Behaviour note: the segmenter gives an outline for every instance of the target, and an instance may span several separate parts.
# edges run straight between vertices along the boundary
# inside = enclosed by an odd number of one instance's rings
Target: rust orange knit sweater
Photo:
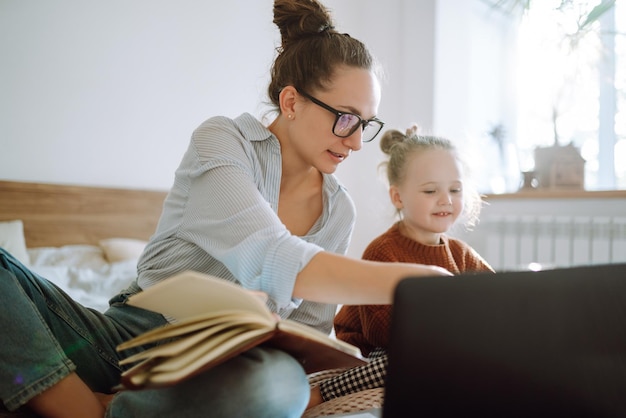
[[[492,267],[474,250],[468,245],[462,241],[447,237],[443,237],[443,243],[438,245],[423,245],[401,234],[399,228],[400,222],[393,225],[390,229],[372,241],[365,250],[362,259],[390,262],[410,262],[422,264],[436,265],[445,268],[454,274],[483,271],[493,271]],[[368,356],[375,348],[387,348],[389,340],[389,332],[391,320],[391,305],[346,305],[341,308],[334,321],[335,330],[337,337],[360,348],[364,356]]]

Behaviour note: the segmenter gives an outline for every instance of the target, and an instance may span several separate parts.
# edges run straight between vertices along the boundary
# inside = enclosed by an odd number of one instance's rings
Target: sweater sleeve
[[[334,325],[336,337],[359,348],[363,355],[367,357],[370,351],[374,348],[364,337],[359,311],[359,306],[353,305],[343,305],[334,319]]]

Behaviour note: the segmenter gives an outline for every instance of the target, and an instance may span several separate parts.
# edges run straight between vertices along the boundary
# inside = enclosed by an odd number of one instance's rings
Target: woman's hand
[[[298,275],[294,288],[293,297],[324,303],[358,305],[377,304],[391,304],[395,288],[402,279],[410,277],[427,276],[453,276],[448,270],[437,266],[408,263],[373,261],[356,259],[326,252],[318,252]]]
[[[258,298],[264,303],[265,303],[268,301],[268,297],[267,293],[260,291],[245,289],[246,290],[253,295]]]
[[[446,276],[451,276],[454,274],[452,273],[446,269],[438,266],[428,265],[417,265],[415,266],[419,266],[419,268],[423,270],[419,275],[423,275],[427,276],[430,275],[435,276],[439,275]]]

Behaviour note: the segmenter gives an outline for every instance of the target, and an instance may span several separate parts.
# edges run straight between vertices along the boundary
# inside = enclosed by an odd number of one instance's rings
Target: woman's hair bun
[[[334,25],[330,13],[327,8],[317,1],[313,0],[274,0],[274,23],[279,29],[281,36],[281,44],[283,49],[293,42],[303,38],[319,35],[328,32],[335,32]]]

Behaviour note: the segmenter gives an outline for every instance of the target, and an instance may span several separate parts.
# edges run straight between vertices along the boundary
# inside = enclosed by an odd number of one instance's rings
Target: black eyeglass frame
[[[358,115],[350,112],[342,112],[319,100],[305,92],[297,88],[296,91],[301,95],[317,105],[327,110],[336,116],[332,129],[332,133],[337,137],[344,138],[351,136],[360,126],[363,132],[367,126],[374,122],[379,125],[378,131],[370,138],[366,140],[364,138],[362,141],[367,143],[372,141],[380,133],[385,123],[376,117],[366,120],[365,120]],[[359,121],[350,131],[347,135],[340,135],[335,132],[335,128],[340,119],[344,115],[351,115],[356,117]]]

